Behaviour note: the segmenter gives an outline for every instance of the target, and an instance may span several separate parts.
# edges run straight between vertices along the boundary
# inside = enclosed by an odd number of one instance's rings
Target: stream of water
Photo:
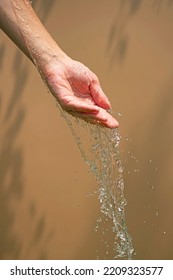
[[[92,174],[94,175],[98,184],[99,192],[98,198],[100,202],[100,208],[103,215],[97,222],[96,231],[100,223],[103,225],[109,222],[112,231],[114,235],[114,239],[110,249],[114,251],[114,258],[123,259],[132,259],[133,251],[134,251],[131,237],[128,232],[125,220],[125,210],[126,200],[124,196],[124,191],[123,168],[120,157],[119,147],[120,137],[117,129],[109,129],[97,124],[92,124],[80,118],[74,117],[66,112],[58,105],[62,115],[66,121],[71,131],[80,150],[82,156],[84,160],[88,165]],[[105,239],[105,242],[108,248],[108,243]]]

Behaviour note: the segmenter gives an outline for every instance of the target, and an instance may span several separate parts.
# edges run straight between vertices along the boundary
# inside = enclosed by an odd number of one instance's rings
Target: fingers
[[[111,128],[115,128],[119,127],[119,124],[117,120],[111,115],[106,111],[103,109],[101,107],[99,113],[95,114],[95,119],[100,122],[105,126]],[[105,118],[105,120],[102,119]]]
[[[97,106],[93,104],[89,104],[85,102],[84,101],[77,98],[76,98],[72,97],[74,98],[70,98],[66,100],[64,101],[66,102],[61,103],[62,106],[65,110],[70,111],[78,112],[82,113],[93,114],[97,114],[99,112],[100,108]]]
[[[111,128],[116,128],[120,125],[119,124],[116,119],[115,119],[104,109],[96,105],[88,104],[82,100],[78,99],[73,97],[74,98],[69,98],[65,100],[67,101],[63,104],[63,108],[69,113],[75,116],[77,116],[89,121],[90,122],[94,123],[98,122],[106,127]]]
[[[117,120],[112,117],[113,118],[108,118],[108,120],[107,121],[102,123],[103,125],[109,128],[118,128],[119,126],[119,124]]]
[[[100,85],[98,78],[96,76],[95,80],[92,81],[90,85],[90,91],[93,98],[96,104],[101,107],[105,109],[110,109],[111,107],[111,105],[107,97],[104,93]]]
[[[89,122],[94,123],[99,123],[106,127],[111,128],[116,128],[120,125],[119,124],[116,119],[115,119],[108,113],[103,109],[100,109],[99,112],[95,113],[96,114],[90,113],[81,112],[73,111],[69,111],[69,113],[73,115],[84,119]]]

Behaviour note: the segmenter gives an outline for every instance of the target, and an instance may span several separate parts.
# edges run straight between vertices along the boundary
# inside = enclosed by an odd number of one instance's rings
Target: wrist
[[[62,67],[64,69],[65,69],[67,64],[69,64],[72,59],[68,56],[57,46],[55,48],[44,51],[34,59],[32,60],[42,76],[47,76],[51,75],[52,72],[61,72]]]
[[[32,58],[35,65],[36,66],[42,69],[49,67],[55,60],[60,62],[66,59],[67,56],[56,44],[55,42],[53,47],[52,44],[46,44],[46,46],[38,47],[36,47],[35,51],[33,50],[29,50]]]

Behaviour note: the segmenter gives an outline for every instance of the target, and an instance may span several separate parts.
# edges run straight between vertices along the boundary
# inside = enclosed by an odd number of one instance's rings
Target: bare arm
[[[90,120],[98,121],[107,127],[111,128],[118,127],[118,123],[107,111],[110,107],[110,103],[100,87],[99,81],[96,75],[80,62],[75,61],[65,54],[53,39],[39,19],[30,4],[29,0],[0,0],[0,27],[28,57],[36,66],[51,92],[63,108],[71,114]]]
[[[13,10],[11,5],[11,1],[7,0],[0,0],[0,27],[15,44],[28,56],[28,58],[32,60],[28,51],[26,47],[20,31],[18,25],[16,21],[16,17]]]

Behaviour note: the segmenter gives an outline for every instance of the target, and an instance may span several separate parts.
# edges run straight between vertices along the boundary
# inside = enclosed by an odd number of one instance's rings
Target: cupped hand
[[[109,128],[115,128],[119,126],[117,120],[110,115],[107,110],[111,107],[107,97],[103,92],[99,83],[97,76],[85,66],[81,63],[73,60],[69,58],[67,58],[60,62],[58,59],[54,59],[51,63],[46,69],[43,73],[43,77],[50,91],[60,104],[64,110],[73,115],[77,116],[94,123],[97,122]]]

